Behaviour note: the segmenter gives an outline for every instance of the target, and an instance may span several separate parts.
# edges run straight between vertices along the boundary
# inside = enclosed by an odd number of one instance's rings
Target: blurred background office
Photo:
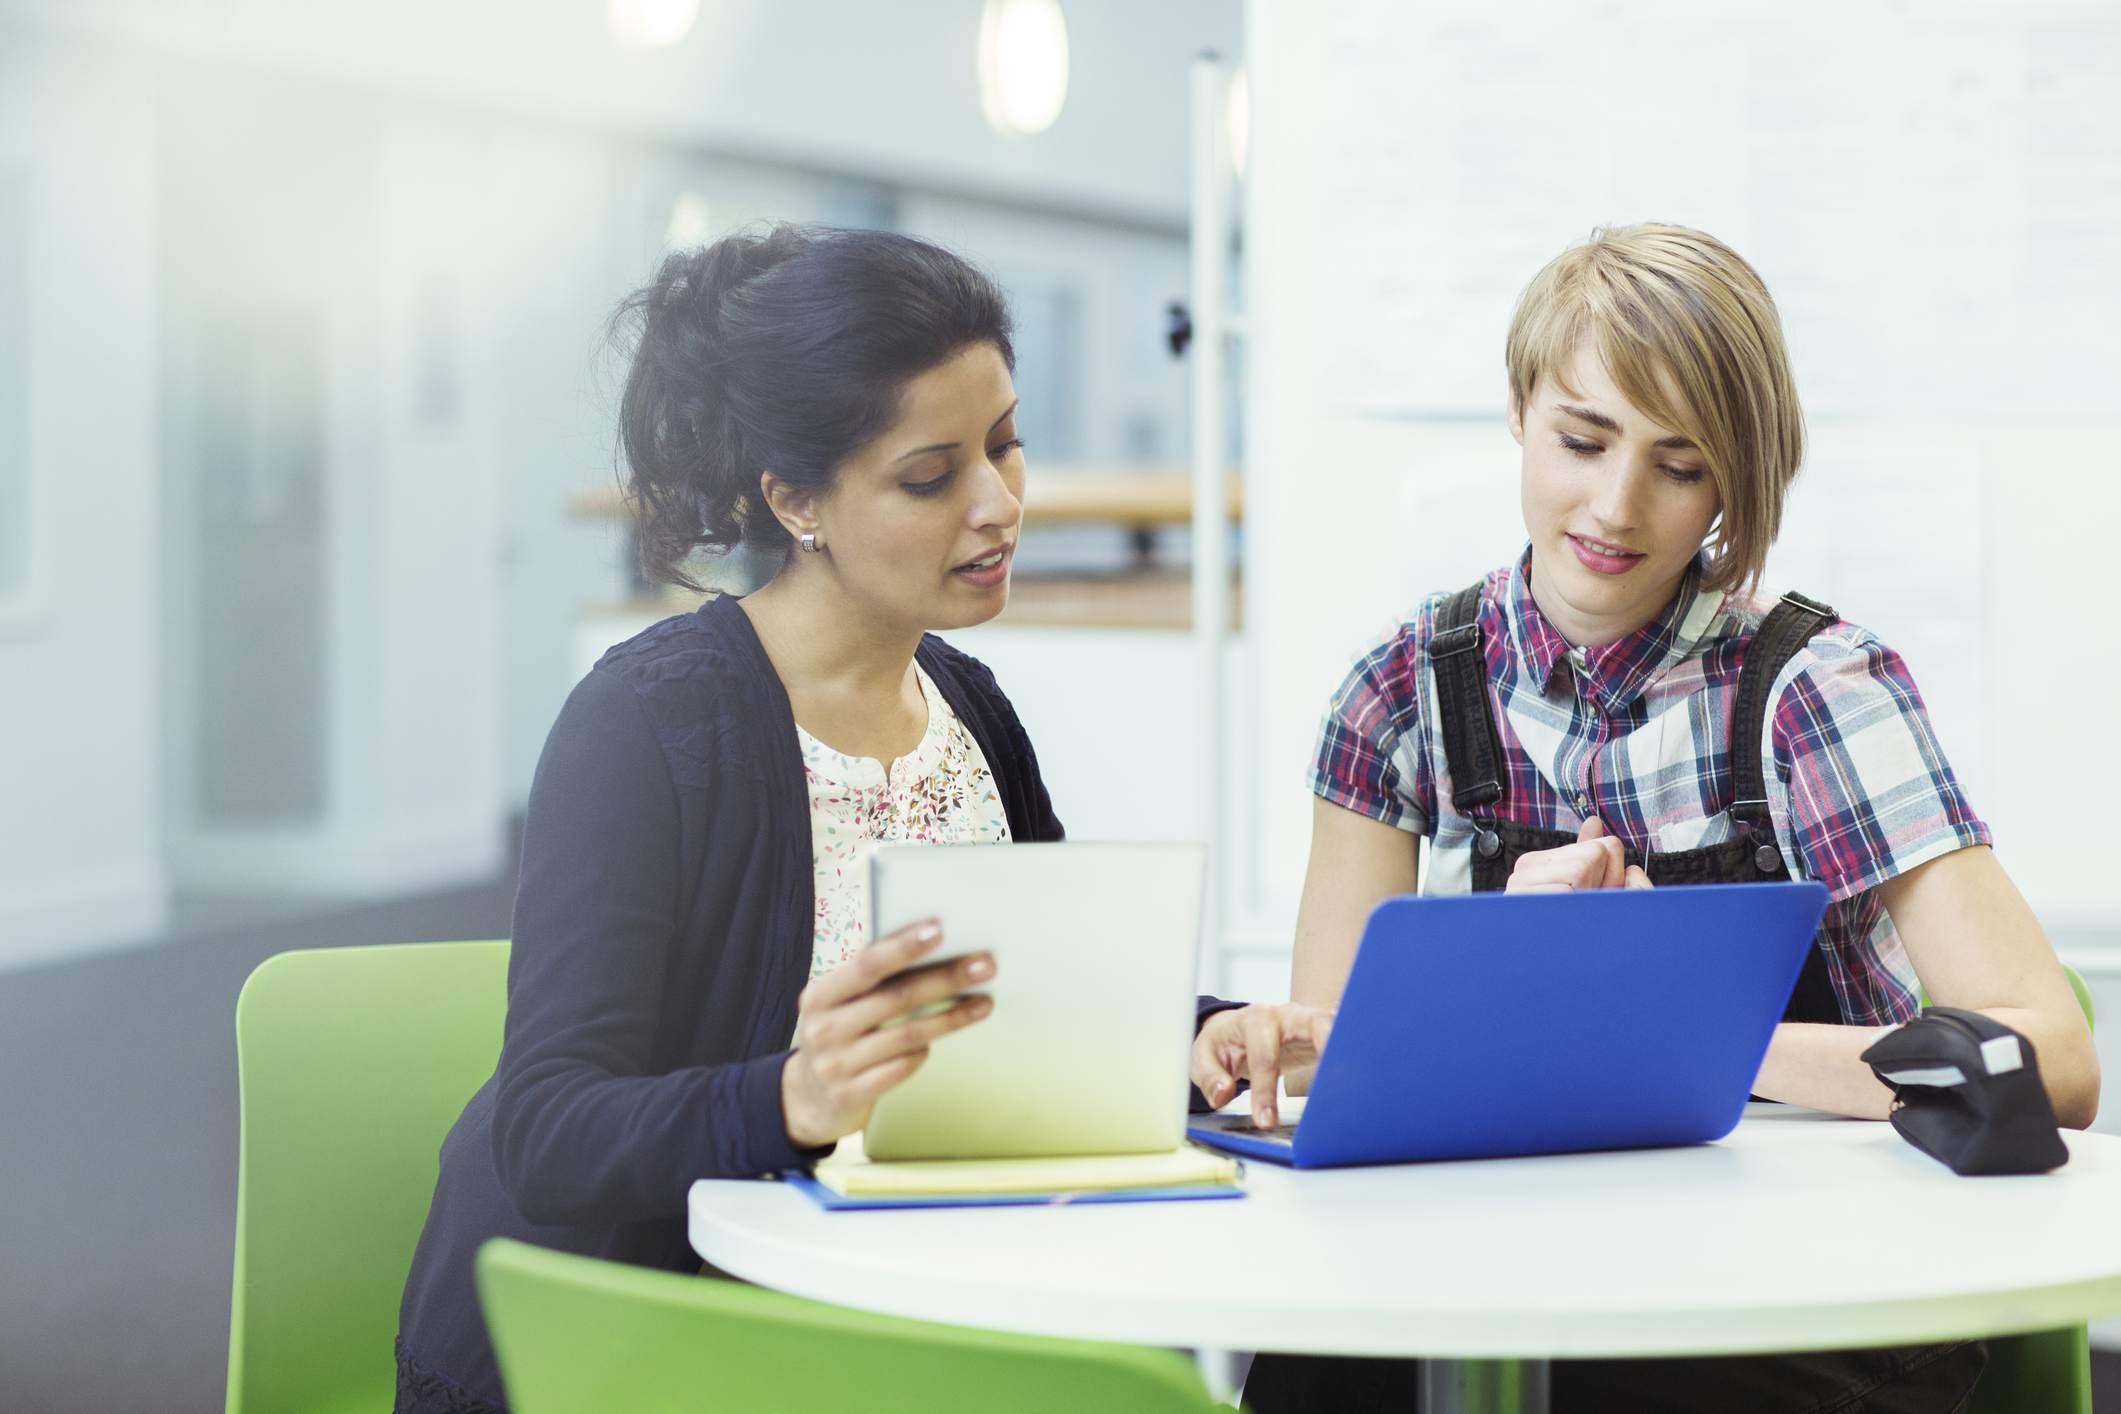
[[[1032,489],[1010,610],[960,641],[993,664],[1029,726],[1073,836],[1212,838],[1220,877],[1203,978],[1240,996],[1281,996],[1307,837],[1303,772],[1323,702],[1351,657],[1424,591],[1466,583],[1521,543],[1500,354],[1510,301],[1538,265],[1599,222],[1662,218],[1706,227],[1755,260],[1783,307],[1814,442],[1770,580],[1833,602],[1903,650],[2005,861],[2063,950],[2121,1016],[2121,912],[2105,840],[2121,788],[2112,535],[2121,518],[2121,281],[2112,232],[2121,208],[2121,11],[2100,2],[1509,6],[1213,0],[808,0],[0,1],[0,1196],[0,1409],[214,1408],[220,1402],[235,1151],[232,999],[250,965],[284,947],[506,934],[515,832],[545,728],[601,649],[688,602],[659,598],[635,576],[611,452],[617,372],[603,320],[666,252],[763,219],[883,227],[939,240],[991,269],[1013,298]],[[1229,634],[1203,653],[1188,585],[1191,451],[1206,430],[1238,468]],[[1195,390],[1187,324],[1229,324],[1228,376]],[[1235,192],[1230,225],[1195,234],[1188,216],[1204,159]],[[1202,50],[1225,62],[1203,160],[1190,71]],[[1192,288],[1196,236],[1235,271],[1218,291]],[[703,567],[734,588],[770,569],[741,557]]]

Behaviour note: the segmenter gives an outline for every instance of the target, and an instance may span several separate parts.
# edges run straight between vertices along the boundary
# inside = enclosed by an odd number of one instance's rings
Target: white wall
[[[245,71],[180,72],[165,92],[165,451],[170,557],[170,787],[165,846],[180,888],[373,895],[489,877],[503,862],[505,806],[500,778],[500,516],[496,436],[507,407],[496,381],[488,311],[510,293],[489,285],[489,248],[497,237],[481,119]],[[247,385],[242,351],[258,328],[311,331],[316,383]],[[249,456],[238,512],[208,520],[203,508],[227,505],[232,468]],[[248,418],[296,429],[250,443],[227,428]],[[202,596],[202,584],[242,561],[247,582]],[[252,722],[249,738],[230,740],[229,717]]]
[[[1543,261],[1600,222],[1668,218],[1716,230],[1755,260],[1780,300],[1813,428],[1815,447],[1770,578],[1819,594],[1903,648],[2014,876],[2058,935],[2121,930],[2102,864],[2104,817],[2121,784],[2101,713],[2121,684],[2101,631],[2117,604],[2104,548],[2117,508],[2111,382],[2121,320],[2121,279],[2109,255],[2121,121],[2100,59],[2121,45],[2121,16],[2094,4],[1839,14],[1830,50],[1781,10],[1741,21],[1672,4],[1603,12],[1599,25],[1556,24],[1547,12],[1373,2],[1318,11],[1255,3],[1247,11],[1253,125],[1246,201],[1248,602],[1262,705],[1249,782],[1260,794],[1257,912],[1266,936],[1292,919],[1309,830],[1302,778],[1327,696],[1354,656],[1425,592],[1460,585],[1518,548],[1514,447],[1502,427],[1502,341],[1513,296]],[[1579,70],[1607,82],[1557,82]]]
[[[155,931],[164,917],[165,889],[158,847],[156,559],[156,306],[153,75],[136,60],[12,30],[0,21],[0,164],[28,172],[30,211],[28,444],[43,576],[41,607],[0,632],[0,967]],[[62,127],[71,137],[63,147],[50,139]]]
[[[576,677],[571,634],[585,602],[623,598],[627,539],[619,524],[569,519],[562,508],[586,487],[612,484],[618,374],[605,368],[603,324],[626,287],[646,275],[646,257],[636,257],[618,229],[622,214],[645,226],[648,216],[629,207],[616,143],[594,134],[506,129],[495,134],[488,155],[498,220],[491,244],[484,335],[500,410],[493,429],[501,514],[501,786],[510,810],[521,809],[546,735]]]
[[[2121,702],[2121,662],[2111,650],[2110,629],[2121,602],[2113,577],[2115,528],[2121,525],[2121,428],[2110,397],[2086,396],[2080,421],[1982,428],[1990,548],[1984,630],[1988,653],[1988,813],[2013,877],[2040,912],[2067,958],[2071,942],[2121,944],[2121,897],[2116,894],[2104,844],[2116,801],[2121,799],[2121,756],[2112,747],[2121,730],[2107,704]],[[2109,315],[2121,321],[2121,298],[2106,302]]]
[[[342,521],[333,583],[345,653],[332,693],[349,729],[334,735],[333,777],[351,830],[379,854],[381,886],[490,877],[505,859],[501,755],[501,434],[518,396],[498,375],[494,316],[517,292],[491,277],[491,250],[511,235],[495,218],[490,120],[397,106],[382,126],[379,148],[378,271],[374,325],[378,344],[371,459],[350,459],[341,470],[345,505],[374,500],[369,540]]]

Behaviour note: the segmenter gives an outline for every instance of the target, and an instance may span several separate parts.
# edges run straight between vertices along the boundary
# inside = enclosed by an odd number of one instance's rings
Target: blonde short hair
[[[1702,231],[1649,223],[1595,229],[1588,240],[1561,253],[1534,277],[1517,302],[1505,352],[1511,391],[1519,408],[1527,408],[1542,377],[1562,381],[1577,350],[1589,340],[1622,393],[1643,413],[1697,443],[1722,502],[1704,588],[1725,590],[1756,585],[1780,526],[1785,497],[1802,461],[1805,428],[1776,308],[1756,270],[1727,246]]]

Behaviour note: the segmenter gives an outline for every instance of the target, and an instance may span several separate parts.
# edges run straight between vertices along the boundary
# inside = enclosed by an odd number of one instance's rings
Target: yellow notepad
[[[845,1196],[959,1196],[1001,1194],[1048,1194],[1223,1185],[1235,1187],[1242,1172],[1238,1160],[1190,1144],[1164,1153],[976,1160],[870,1161],[862,1151],[858,1134],[841,1140],[834,1154],[815,1165],[816,1182]]]

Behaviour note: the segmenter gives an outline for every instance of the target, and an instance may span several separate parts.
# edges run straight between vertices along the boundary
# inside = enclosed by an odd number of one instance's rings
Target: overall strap
[[[1448,598],[1438,611],[1426,652],[1437,679],[1443,743],[1453,786],[1452,803],[1462,816],[1486,811],[1504,799],[1501,752],[1488,689],[1488,669],[1478,617],[1482,584],[1476,583]]]
[[[1730,810],[1734,823],[1751,834],[1763,850],[1772,850],[1774,837],[1764,780],[1761,749],[1766,715],[1773,705],[1767,697],[1779,673],[1815,633],[1839,618],[1830,606],[1791,591],[1766,616],[1748,649],[1739,678],[1732,717],[1730,743],[1733,795]]]

